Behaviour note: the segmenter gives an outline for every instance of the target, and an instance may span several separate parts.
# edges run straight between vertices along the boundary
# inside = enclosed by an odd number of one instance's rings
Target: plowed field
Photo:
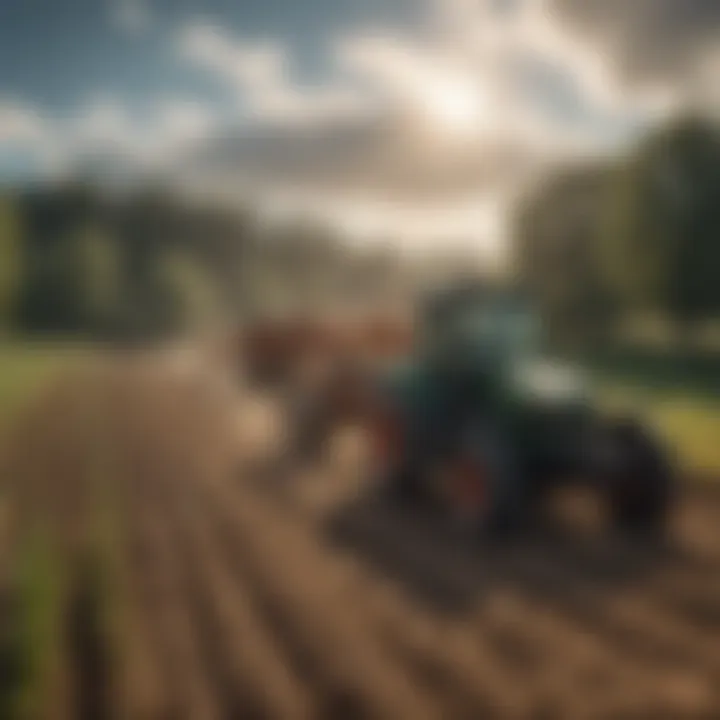
[[[27,421],[7,465],[31,492],[21,518],[27,518],[38,505],[54,507],[66,538],[79,533],[90,506],[79,501],[78,478],[102,479],[104,500],[113,517],[116,588],[111,604],[120,630],[110,641],[82,613],[98,617],[98,599],[84,600],[82,581],[69,596],[61,654],[65,692],[46,705],[48,717],[339,719],[510,718],[720,718],[720,494],[709,487],[689,486],[680,506],[671,548],[652,549],[622,544],[594,524],[566,514],[505,548],[471,548],[429,518],[401,515],[381,505],[363,486],[360,465],[349,444],[322,468],[304,472],[285,464],[262,474],[251,456],[260,443],[261,408],[257,398],[238,396],[197,374],[174,372],[166,363],[144,361],[98,372],[49,396]],[[43,491],[53,496],[43,504],[35,497]]]

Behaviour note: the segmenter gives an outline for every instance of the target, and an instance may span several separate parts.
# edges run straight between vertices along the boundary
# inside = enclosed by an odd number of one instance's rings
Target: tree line
[[[389,245],[352,249],[319,223],[298,219],[270,226],[246,208],[231,208],[192,201],[155,188],[144,188],[123,196],[110,195],[93,186],[73,183],[18,191],[0,196],[0,328],[7,332],[119,340],[149,339],[171,335],[218,318],[233,321],[256,308],[316,306],[338,298],[374,298],[381,303],[401,280],[401,262]]]
[[[299,219],[269,226],[249,209],[205,204],[148,186],[123,195],[105,193],[96,186],[76,182],[0,193],[0,331],[114,339],[151,338],[176,333],[219,316],[233,320],[257,308],[333,306],[339,298],[382,307],[394,296],[407,296],[418,289],[421,259],[413,265],[389,244],[350,246],[317,222]],[[720,318],[720,128],[708,119],[686,118],[650,134],[621,158],[556,169],[521,200],[513,215],[512,250],[518,270],[554,336],[561,342],[585,345],[606,343],[629,325],[656,322],[684,341]]]
[[[566,342],[597,343],[616,337],[619,328],[653,322],[661,324],[677,340],[684,341],[720,319],[720,129],[713,120],[684,117],[642,139],[631,152],[619,159],[590,162],[556,171],[525,196],[515,212],[513,233],[515,258],[521,275],[556,335]]]

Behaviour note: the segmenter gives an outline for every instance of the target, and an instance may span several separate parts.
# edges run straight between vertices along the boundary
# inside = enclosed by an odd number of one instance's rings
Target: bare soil
[[[301,719],[579,718],[720,718],[720,492],[714,486],[688,486],[680,502],[671,543],[665,548],[634,546],[611,536],[603,526],[570,511],[505,547],[472,547],[432,518],[397,512],[379,503],[364,484],[360,455],[351,438],[324,467],[302,471],[285,463],[261,475],[254,460],[261,412],[258,398],[237,396],[198,371],[171,372],[163,362],[144,360],[107,368],[48,396],[28,422],[7,466],[27,490],[19,512],[24,524],[35,508],[55,508],[61,532],[76,537],[83,511],[78,484],[91,455],[102,449],[104,480],[112,484],[113,512],[120,518],[119,551],[122,569],[121,650],[103,653],[90,620],[69,646],[65,660],[82,691],[69,698],[68,717]],[[103,661],[103,692],[83,698],[99,680],[88,654]],[[80,609],[88,603],[85,593],[77,594]]]

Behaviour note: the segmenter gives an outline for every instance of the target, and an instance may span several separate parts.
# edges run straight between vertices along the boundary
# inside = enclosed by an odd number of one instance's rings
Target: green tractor
[[[657,535],[665,529],[672,504],[675,477],[664,449],[643,424],[630,417],[607,418],[591,405],[587,384],[578,369],[564,366],[543,354],[541,326],[520,294],[474,282],[449,288],[432,295],[420,310],[413,356],[375,373],[372,460],[377,478],[391,499],[402,504],[430,503],[475,532],[492,536],[521,529],[548,494],[563,485],[582,484],[600,493],[614,525],[624,533]]]

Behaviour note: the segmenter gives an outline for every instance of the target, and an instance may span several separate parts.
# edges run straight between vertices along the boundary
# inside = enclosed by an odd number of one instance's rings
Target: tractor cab
[[[425,303],[418,320],[420,348],[424,355],[451,368],[460,368],[471,363],[477,363],[486,370],[499,369],[525,355],[537,352],[539,339],[537,319],[522,296],[510,291],[494,291],[483,285],[471,284],[444,290],[431,296]]]
[[[463,389],[484,386],[507,399],[524,402],[557,404],[583,400],[587,394],[587,380],[578,369],[562,363],[547,352],[540,319],[525,296],[513,288],[498,289],[479,283],[468,283],[436,292],[427,299],[418,318],[418,345],[416,355],[425,366],[448,383],[457,380]]]

